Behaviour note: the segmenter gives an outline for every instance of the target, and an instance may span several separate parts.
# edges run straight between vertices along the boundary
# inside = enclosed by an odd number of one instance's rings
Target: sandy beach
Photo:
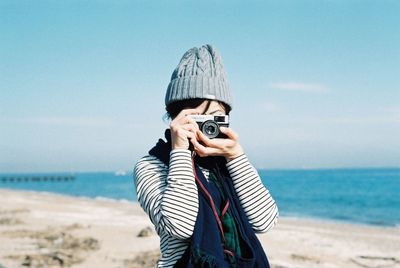
[[[102,199],[78,198],[54,194],[0,189],[0,268],[8,267],[154,267],[159,255],[159,241],[150,222],[138,204]],[[400,267],[400,227],[380,227],[332,222],[319,220],[280,217],[278,224],[266,234],[258,235],[273,267]]]

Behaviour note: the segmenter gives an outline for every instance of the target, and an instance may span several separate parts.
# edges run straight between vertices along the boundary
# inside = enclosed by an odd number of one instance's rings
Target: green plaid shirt
[[[224,232],[225,238],[225,245],[229,250],[233,251],[236,255],[241,256],[241,251],[240,247],[239,236],[236,223],[233,218],[230,214],[228,208],[228,210],[225,214],[222,220],[221,220]],[[227,199],[220,183],[212,170],[210,170],[209,176],[209,180],[213,182],[217,187],[220,194],[221,194],[222,200],[226,202]],[[216,208],[219,217],[221,218],[221,213],[220,208]]]

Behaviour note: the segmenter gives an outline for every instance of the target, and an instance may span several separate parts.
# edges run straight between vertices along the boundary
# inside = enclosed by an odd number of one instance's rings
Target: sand
[[[0,189],[0,268],[7,267],[154,267],[159,255],[159,240],[150,221],[137,203],[124,202],[102,199],[80,198],[54,194]],[[379,227],[318,220],[280,217],[277,225],[267,233],[258,235],[273,267],[400,267],[400,227]]]

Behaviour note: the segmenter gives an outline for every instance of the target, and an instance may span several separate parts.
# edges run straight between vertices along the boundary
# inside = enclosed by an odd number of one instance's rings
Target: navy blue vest
[[[196,156],[194,160],[196,175],[196,181],[199,191],[199,209],[193,233],[188,247],[181,258],[177,262],[174,267],[215,267],[226,268],[230,267],[245,268],[257,267],[262,268],[270,268],[269,263],[266,255],[248,220],[237,196],[233,184],[226,166],[226,162],[225,158],[220,156],[210,157],[202,157]],[[210,203],[207,193],[211,195],[216,206],[220,207],[222,200],[215,185],[208,182],[199,166],[209,169],[217,175],[219,180],[222,184],[225,194],[228,197],[230,205],[228,211],[233,217],[237,225],[239,236],[241,256],[227,254],[224,250],[224,244],[220,229]],[[149,154],[155,156],[168,166],[171,148],[170,130],[166,129],[165,133],[166,143],[160,138],[158,142],[149,152]]]

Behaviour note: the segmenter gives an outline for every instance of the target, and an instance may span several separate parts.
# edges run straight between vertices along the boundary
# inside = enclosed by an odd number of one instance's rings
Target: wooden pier
[[[37,176],[32,176],[22,175],[20,176],[4,176],[0,177],[0,182],[3,183],[9,183],[30,182],[62,182],[71,181],[75,180],[75,176],[71,175],[57,175]]]

